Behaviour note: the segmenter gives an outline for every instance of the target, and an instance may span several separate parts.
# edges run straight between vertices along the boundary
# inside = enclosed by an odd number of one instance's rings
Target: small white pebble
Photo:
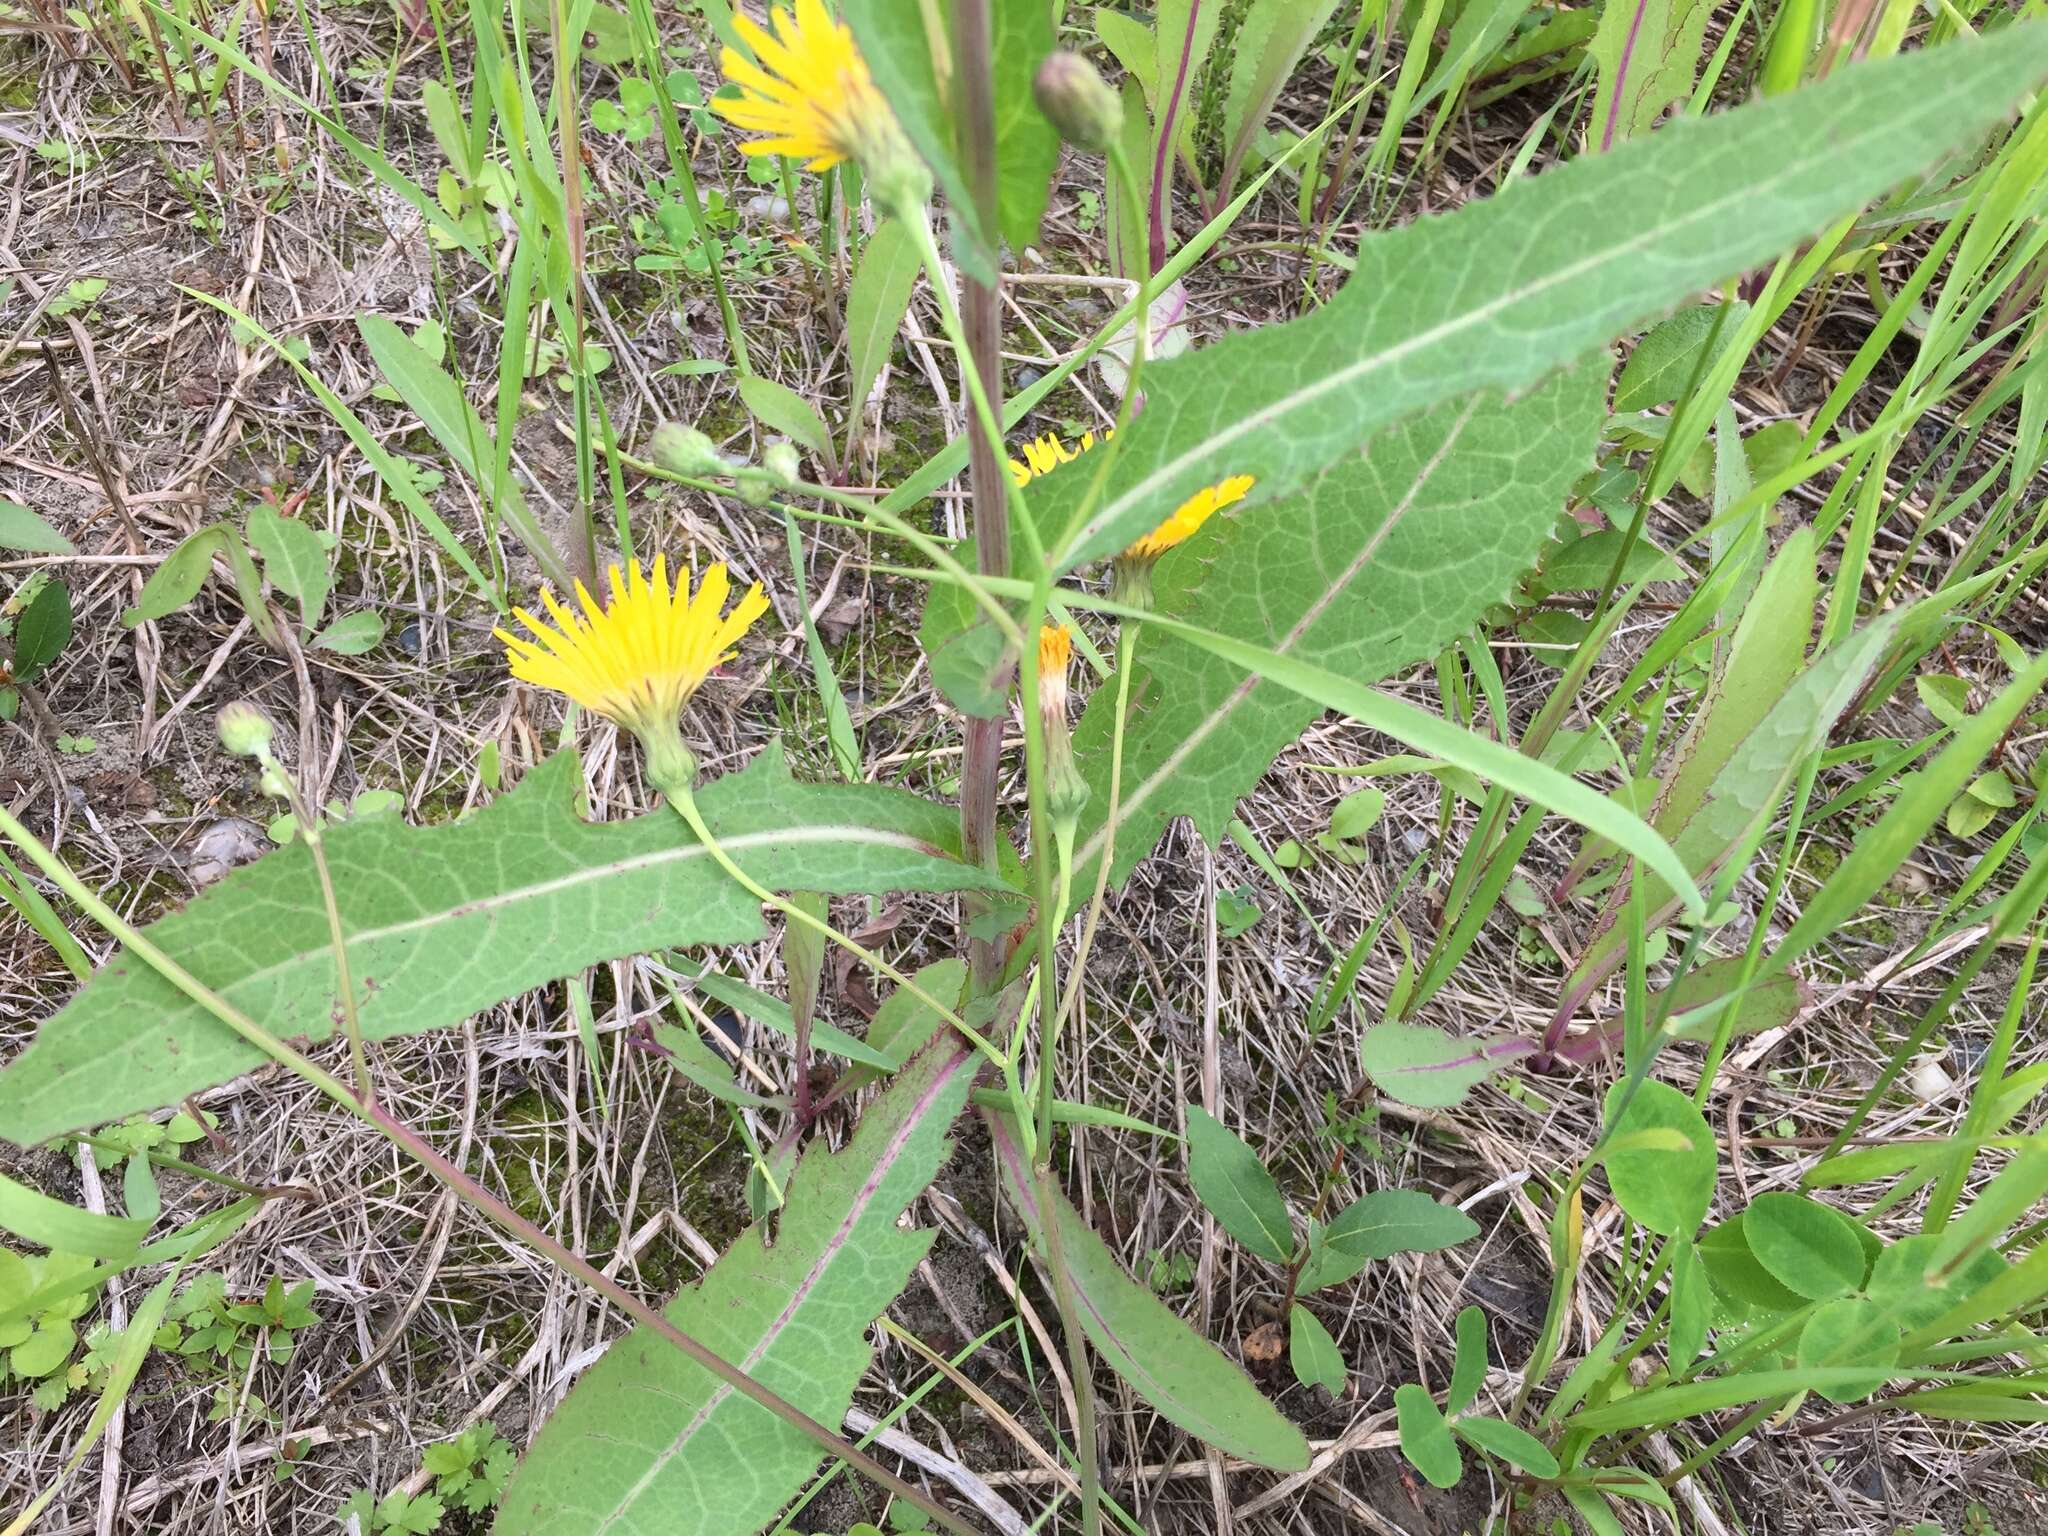
[[[1955,1082],[1941,1064],[1937,1056],[1930,1054],[1918,1058],[1909,1075],[1911,1090],[1924,1101],[1931,1102],[1941,1098],[1953,1088]]]

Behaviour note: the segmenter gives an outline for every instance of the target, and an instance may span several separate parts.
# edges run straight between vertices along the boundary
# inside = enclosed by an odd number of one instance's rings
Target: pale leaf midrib
[[[843,1252],[853,1232],[879,1194],[886,1176],[906,1151],[934,1102],[971,1059],[964,1043],[955,1040],[955,1057],[938,1070],[910,1107],[872,1167],[834,1233],[820,1248],[811,1266],[778,1315],[767,1325],[759,1342],[735,1364],[748,1373],[756,1369],[818,1287],[832,1261]],[[650,1489],[668,1464],[684,1451],[721,1405],[737,1391],[722,1380],[688,1424],[653,1458],[649,1467],[603,1518],[597,1529],[601,1536],[627,1515]]]

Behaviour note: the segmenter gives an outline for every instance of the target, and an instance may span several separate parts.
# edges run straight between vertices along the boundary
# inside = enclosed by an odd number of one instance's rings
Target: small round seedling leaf
[[[9,1355],[9,1363],[15,1373],[25,1378],[37,1379],[56,1371],[69,1357],[76,1343],[76,1332],[71,1322],[52,1319],[46,1316],[26,1341],[14,1347]]]
[[[1870,1366],[1867,1376],[1825,1380],[1814,1389],[1834,1403],[1857,1403],[1885,1384],[1900,1356],[1900,1331],[1879,1302],[1861,1296],[1839,1298],[1819,1307],[1802,1330],[1797,1349],[1797,1362],[1803,1370]]]
[[[1813,1199],[1779,1190],[1757,1196],[1742,1217],[1743,1232],[1750,1251],[1771,1276],[1797,1294],[1810,1300],[1828,1300],[1860,1288],[1868,1271],[1864,1246],[1851,1220]]]
[[[314,648],[352,656],[367,653],[383,640],[387,626],[384,617],[373,610],[359,610],[336,619],[323,630],[313,642]]]
[[[1453,1426],[1459,1436],[1488,1454],[1532,1476],[1550,1478],[1558,1475],[1559,1467],[1554,1455],[1536,1438],[1523,1429],[1499,1419],[1481,1417],[1455,1421]]]
[[[1407,1383],[1397,1389],[1395,1399],[1400,1449],[1408,1461],[1434,1486],[1445,1489],[1455,1486],[1462,1473],[1462,1459],[1449,1427],[1429,1394],[1419,1384]]]
[[[1307,1386],[1320,1386],[1334,1395],[1342,1393],[1348,1374],[1341,1351],[1327,1329],[1308,1309],[1297,1302],[1289,1311],[1289,1360],[1297,1380]]]
[[[1611,1190],[1624,1211],[1642,1227],[1664,1236],[1690,1237],[1704,1218],[1714,1191],[1717,1160],[1714,1138],[1702,1115],[1687,1096],[1665,1083],[1645,1080],[1622,1110],[1623,1083],[1615,1083],[1607,1097],[1608,1142],[1604,1157]]]

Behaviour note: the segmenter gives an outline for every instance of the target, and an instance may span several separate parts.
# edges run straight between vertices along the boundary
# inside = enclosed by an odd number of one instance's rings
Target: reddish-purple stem
[[[1648,0],[1638,0],[1626,40],[1618,61],[1608,119],[1604,129],[1600,148],[1604,152],[1612,147],[1621,113],[1621,103],[1633,52],[1647,8]]]
[[[1170,191],[1173,144],[1178,111],[1186,89],[1202,0],[1190,0],[1186,32],[1173,90],[1164,106],[1156,149],[1149,209],[1149,235],[1151,267],[1155,272],[1164,264],[1166,257],[1165,205]]]

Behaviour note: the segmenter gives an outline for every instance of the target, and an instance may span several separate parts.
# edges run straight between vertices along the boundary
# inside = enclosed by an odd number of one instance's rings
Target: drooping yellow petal
[[[577,614],[544,589],[541,596],[553,625],[522,608],[514,612],[533,638],[496,628],[493,633],[506,647],[508,665],[514,677],[566,696],[644,737],[672,734],[677,717],[712,670],[736,653],[731,649],[769,605],[761,586],[754,583],[729,614],[721,613],[732,583],[722,562],[709,567],[693,599],[687,572],[671,589],[664,556],[655,558],[651,580],[636,561],[607,571],[611,602],[600,606],[579,581],[575,593],[584,613]]]

